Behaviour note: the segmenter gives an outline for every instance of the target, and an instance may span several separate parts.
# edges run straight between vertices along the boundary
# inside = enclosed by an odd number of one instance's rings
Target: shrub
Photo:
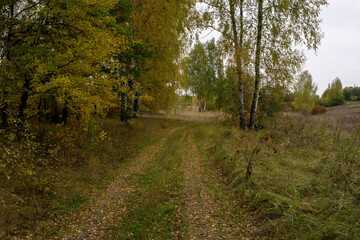
[[[307,71],[305,71],[299,76],[298,81],[295,86],[295,93],[294,100],[293,104],[296,110],[300,110],[303,112],[308,112],[314,107],[316,99],[317,99],[316,90],[317,92],[317,87],[315,83],[313,83],[311,74]]]
[[[350,101],[358,101],[359,99],[359,97],[357,96],[351,96],[350,99]]]
[[[311,111],[312,116],[313,115],[318,115],[327,113],[326,112],[326,108],[324,106],[316,105],[315,106]]]
[[[330,83],[328,89],[324,92],[322,97],[325,99],[326,99],[326,106],[328,106],[328,107],[341,105],[345,103],[345,99],[343,94],[343,90],[341,80],[338,78],[336,78],[336,79],[332,81],[331,86]]]
[[[325,106],[326,104],[326,99],[317,97],[316,101],[315,99],[315,103],[316,105]]]

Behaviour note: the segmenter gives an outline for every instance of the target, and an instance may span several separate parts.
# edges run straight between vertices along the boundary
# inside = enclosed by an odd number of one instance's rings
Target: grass
[[[138,178],[139,183],[139,187],[136,194],[129,199],[126,205],[126,210],[121,217],[123,221],[118,225],[110,226],[111,232],[110,239],[176,239],[176,235],[180,227],[177,223],[177,211],[178,207],[176,202],[181,180],[181,176],[179,168],[181,160],[180,154],[177,149],[180,136],[180,132],[168,139],[165,148],[155,160],[156,163],[145,173]]]
[[[58,211],[63,212],[67,212],[74,209],[81,207],[87,200],[88,202],[89,197],[84,195],[75,195],[70,198],[64,199],[65,200],[56,207]]]
[[[328,128],[337,128],[350,132],[354,131],[360,124],[360,101],[351,101],[344,104],[345,105],[330,107],[326,108],[327,112],[325,114],[317,115],[312,115],[306,116],[306,121],[308,121],[311,125],[315,125],[320,126],[325,123]],[[292,116],[297,117],[301,119],[304,118],[300,112],[292,112],[290,113],[286,113]]]
[[[203,125],[196,130],[196,134],[198,142],[215,165],[221,168],[229,186],[236,194],[237,200],[252,227],[248,229],[250,235],[254,238],[266,237],[272,239],[360,239],[360,205],[358,177],[360,173],[360,145],[359,132],[354,134],[350,137],[333,130],[329,131],[327,127],[318,128],[301,121],[296,123],[289,119],[286,121],[276,122],[272,127],[256,132],[242,132],[234,128],[216,124]],[[250,162],[251,175],[246,178]]]
[[[234,210],[236,211],[232,213],[232,217],[234,217],[235,216],[237,221],[241,222],[244,220],[239,217],[240,215],[238,209],[230,209],[235,206],[229,206],[227,205],[228,201],[232,196],[230,198],[229,194],[231,194],[229,190],[224,186],[223,186],[221,181],[219,181],[219,177],[223,177],[219,175],[217,169],[216,170],[214,166],[211,162],[205,162],[204,171],[205,176],[207,177],[206,186],[214,195],[216,199],[217,199],[223,204],[219,205],[223,207],[217,211],[217,215],[221,217],[229,217],[228,212]],[[200,143],[200,140],[197,145],[197,149],[198,149],[201,155],[206,156],[206,151]]]

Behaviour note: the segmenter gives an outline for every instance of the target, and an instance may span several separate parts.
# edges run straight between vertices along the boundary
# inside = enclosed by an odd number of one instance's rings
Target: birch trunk
[[[238,98],[239,104],[240,129],[245,129],[245,122],[244,105],[243,88],[243,84],[242,75],[243,75],[241,54],[243,46],[243,0],[240,1],[240,37],[237,31],[237,29],[235,17],[235,13],[234,0],[229,0],[230,8],[230,13],[232,26],[233,38],[233,42],[235,50],[235,56],[237,73],[237,77],[239,100]]]
[[[249,127],[252,130],[254,130],[256,121],[256,114],[259,96],[260,84],[260,66],[261,44],[262,39],[263,23],[263,0],[258,0],[258,9],[257,38],[256,46],[255,65],[255,82],[253,100],[251,110],[250,120]]]

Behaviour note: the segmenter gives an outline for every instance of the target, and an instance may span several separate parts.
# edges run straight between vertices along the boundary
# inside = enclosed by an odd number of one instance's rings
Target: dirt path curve
[[[233,207],[227,195],[220,200],[218,191],[224,190],[224,186],[221,187],[216,175],[211,178],[211,174],[214,174],[214,170],[206,167],[205,160],[201,155],[198,149],[193,135],[189,133],[181,139],[182,150],[182,162],[181,169],[184,177],[183,184],[183,189],[184,205],[181,210],[183,217],[188,225],[187,232],[183,233],[181,238],[190,239],[241,239],[240,234],[240,224],[233,219],[232,214]]]
[[[91,199],[87,205],[80,214],[72,216],[65,221],[71,223],[58,232],[58,236],[53,238],[60,239],[103,239],[107,232],[107,227],[105,226],[111,225],[111,221],[114,219],[114,215],[119,212],[124,211],[125,203],[128,197],[136,192],[138,182],[136,176],[146,171],[156,156],[163,148],[167,138],[173,134],[178,128],[174,128],[158,141],[136,157],[126,166],[119,171],[118,176],[107,188],[100,193],[96,193]]]

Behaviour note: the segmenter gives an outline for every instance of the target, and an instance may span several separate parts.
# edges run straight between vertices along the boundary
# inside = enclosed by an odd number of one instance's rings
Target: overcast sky
[[[329,5],[322,10],[321,17],[324,20],[321,26],[325,36],[316,54],[314,51],[306,51],[307,61],[303,69],[309,71],[313,77],[314,82],[318,84],[318,93],[320,97],[327,87],[329,83],[337,77],[341,79],[343,87],[356,85],[360,87],[360,0],[328,0]],[[200,36],[200,41],[205,41],[213,37],[217,38],[219,34],[215,32],[207,35],[208,31],[204,31]]]
[[[314,82],[318,83],[318,94],[321,95],[331,81],[337,77],[339,77],[343,83],[343,87],[356,85],[360,86],[360,0],[328,0],[329,4],[322,12],[321,17],[323,19],[322,28],[325,35],[319,48],[316,55],[314,52],[307,52],[307,62],[303,70],[309,70],[313,77]]]

